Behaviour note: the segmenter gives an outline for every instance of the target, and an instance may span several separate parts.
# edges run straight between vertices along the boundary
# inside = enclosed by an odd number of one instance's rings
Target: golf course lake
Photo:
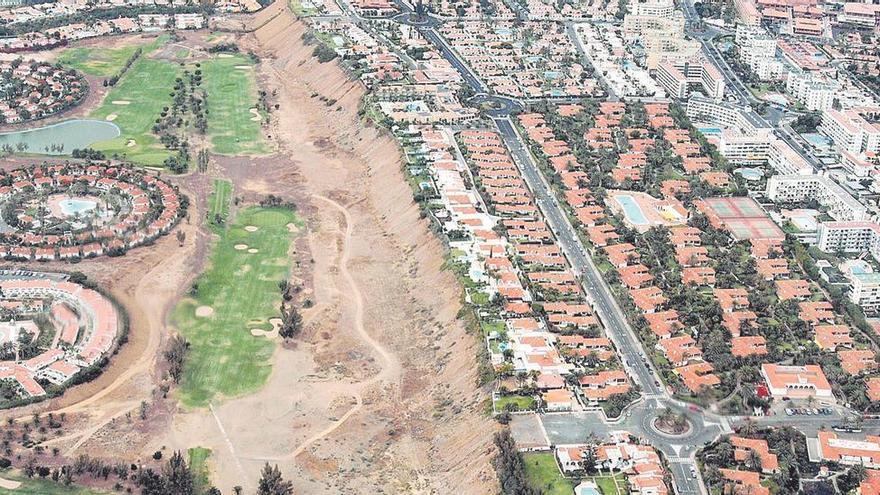
[[[120,128],[111,122],[99,120],[74,119],[42,127],[12,132],[0,133],[0,146],[9,145],[17,152],[39,154],[55,155],[70,154],[72,150],[86,148],[94,143],[115,138],[120,135]],[[24,150],[19,150],[20,142],[27,146]],[[63,147],[59,150],[58,145]]]

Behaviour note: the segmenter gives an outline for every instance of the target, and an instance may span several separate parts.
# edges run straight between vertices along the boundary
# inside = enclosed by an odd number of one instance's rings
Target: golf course
[[[278,317],[281,298],[279,283],[288,277],[291,263],[288,253],[293,235],[289,223],[301,228],[302,222],[292,210],[281,208],[248,207],[236,213],[233,223],[214,229],[217,234],[207,269],[197,280],[190,296],[184,299],[173,312],[172,323],[191,344],[179,393],[182,403],[192,407],[206,406],[209,402],[258,390],[268,377],[270,370],[269,361],[276,343],[261,334],[272,330],[270,319]]]
[[[243,55],[226,53],[206,55],[198,59],[187,58],[186,63],[170,58],[160,58],[161,48],[170,38],[163,36],[144,44],[131,44],[116,48],[77,47],[66,50],[59,56],[58,62],[93,76],[108,77],[119,74],[139,46],[144,50],[108,92],[99,106],[89,114],[90,118],[111,121],[120,128],[120,135],[114,139],[93,143],[92,148],[144,165],[159,166],[175,151],[167,149],[153,132],[153,127],[163,110],[171,105],[173,86],[186,70],[193,72],[201,69],[203,76],[203,88],[207,96],[207,143],[210,150],[216,153],[230,155],[263,154],[270,150],[261,132],[263,114],[257,111],[258,99],[254,61]],[[193,122],[185,121],[183,126],[193,126]]]

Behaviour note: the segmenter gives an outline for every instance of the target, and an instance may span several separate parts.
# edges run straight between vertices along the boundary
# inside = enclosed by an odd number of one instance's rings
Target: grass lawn
[[[200,447],[188,448],[188,464],[193,474],[196,488],[196,493],[203,493],[211,486],[209,475],[209,471],[207,462],[211,453],[210,449]]]
[[[21,473],[10,471],[1,471],[0,477],[11,480],[19,481],[23,484],[14,490],[7,490],[0,487],[0,495],[103,495],[111,492],[101,491],[79,487],[73,485],[68,487],[60,483],[56,483],[50,480],[29,479]]]
[[[526,453],[524,456],[525,467],[527,479],[531,486],[542,491],[544,495],[572,495],[575,484],[570,480],[563,478],[558,468],[552,453]]]
[[[261,132],[261,120],[250,120],[256,115],[249,110],[255,108],[258,100],[254,67],[250,58],[240,55],[222,58],[218,57],[202,62],[201,66],[203,73],[203,87],[208,95],[208,135],[216,153],[231,155],[267,153],[268,148]]]
[[[233,184],[229,181],[219,179],[215,179],[213,185],[214,187],[209,199],[209,204],[210,208],[208,214],[208,220],[211,225],[215,226],[214,220],[218,214],[222,218],[224,222],[228,220],[233,189]]]
[[[168,40],[168,36],[164,35],[147,44],[141,45],[133,44],[115,48],[77,47],[67,49],[58,57],[58,63],[75,69],[89,75],[107,77],[117,74],[123,67],[128,59],[132,56],[140,45],[143,49],[144,56]]]
[[[181,301],[173,313],[171,322],[191,344],[178,394],[183,405],[196,407],[208,405],[210,401],[257,391],[264,383],[270,372],[269,361],[275,346],[272,341],[250,334],[250,328],[269,329],[268,319],[279,316],[280,294],[278,283],[289,276],[290,260],[288,253],[292,235],[286,225],[292,222],[302,227],[302,221],[290,209],[250,207],[239,212],[225,229],[218,229],[219,239],[215,242],[207,270],[197,279],[198,290],[194,296]],[[213,307],[213,314],[206,317],[196,316],[195,311],[200,306]],[[245,230],[246,225],[259,228],[254,233]],[[245,244],[247,249],[234,249],[238,244]],[[249,253],[248,249],[258,249],[258,253]]]
[[[498,398],[495,403],[495,407],[497,411],[504,411],[506,406],[509,404],[513,404],[515,406],[515,410],[525,411],[530,409],[535,403],[535,398],[528,396],[524,396],[511,395],[507,396],[503,396]]]
[[[163,107],[171,105],[171,92],[176,79],[181,73],[181,68],[177,65],[164,61],[141,57],[136,61],[119,82],[107,95],[101,105],[89,116],[101,120],[106,119],[108,115],[116,114],[114,123],[121,128],[121,136],[111,140],[95,143],[92,147],[110,154],[126,155],[128,159],[146,165],[160,165],[170,154],[151,131],[154,122],[159,116]],[[135,144],[128,146],[131,139]],[[128,104],[118,104],[127,100]]]
[[[318,13],[318,10],[313,7],[303,7],[300,0],[289,0],[289,5],[292,12],[298,17],[306,17],[314,15]]]
[[[624,475],[618,475],[614,477],[604,476],[591,478],[592,481],[596,483],[603,495],[624,495],[630,493]]]

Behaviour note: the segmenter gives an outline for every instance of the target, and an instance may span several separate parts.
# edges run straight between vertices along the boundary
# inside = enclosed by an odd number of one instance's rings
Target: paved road
[[[549,225],[557,237],[557,240],[577,275],[582,276],[584,289],[594,306],[598,316],[607,329],[610,337],[614,342],[627,369],[641,387],[646,397],[666,396],[666,392],[660,387],[651,365],[646,363],[646,357],[639,342],[610,290],[590,257],[585,250],[561,206],[557,201],[554,194],[544,179],[513,124],[509,118],[496,118],[495,122],[505,143],[516,161],[527,184],[531,190]]]

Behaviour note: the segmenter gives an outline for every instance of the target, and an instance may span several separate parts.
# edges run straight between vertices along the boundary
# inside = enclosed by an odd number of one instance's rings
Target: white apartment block
[[[647,0],[649,1],[629,3],[630,14],[636,16],[644,16],[658,18],[671,18],[676,16],[676,9],[673,0]]]
[[[768,179],[766,190],[767,197],[773,201],[781,203],[793,203],[802,202],[814,199],[828,209],[828,214],[838,221],[852,221],[867,220],[869,216],[867,208],[854,198],[840,186],[828,177],[819,175],[775,175]]]
[[[695,57],[681,62],[666,61],[660,64],[655,74],[657,81],[666,91],[668,95],[681,99],[687,98],[693,86],[699,86],[709,97],[719,101],[723,98],[725,86],[724,78],[716,67],[708,60],[703,57]]]
[[[817,234],[818,238],[817,247],[824,252],[862,253],[874,251],[880,240],[880,225],[875,222],[861,221],[845,221],[843,222],[823,222],[819,224]]]
[[[749,113],[743,111],[729,104],[714,101],[710,99],[695,96],[688,99],[686,113],[690,120],[708,122],[723,127],[736,129],[746,135],[755,135],[759,130],[761,125],[759,121],[751,117]]]
[[[866,314],[876,314],[880,308],[880,273],[852,273],[849,278],[851,282],[849,297],[852,302],[860,306]]]
[[[820,130],[833,140],[838,149],[847,151],[854,154],[871,153],[880,153],[880,125],[870,122],[864,118],[858,109],[840,111],[832,109],[827,109],[823,112]]]
[[[761,129],[752,135],[746,135],[734,129],[729,128],[723,130],[720,136],[709,139],[715,142],[719,152],[733,165],[744,166],[754,166],[768,163],[770,147],[775,138],[769,129]]]
[[[777,139],[770,143],[767,163],[780,174],[789,175],[799,174],[805,170],[813,170],[808,161],[784,141]]]
[[[821,79],[810,73],[799,71],[790,71],[786,83],[786,89],[787,93],[797,100],[801,102],[808,111],[816,111],[825,110],[831,108],[835,97],[835,93],[840,89],[840,85],[837,81],[828,79]]]

